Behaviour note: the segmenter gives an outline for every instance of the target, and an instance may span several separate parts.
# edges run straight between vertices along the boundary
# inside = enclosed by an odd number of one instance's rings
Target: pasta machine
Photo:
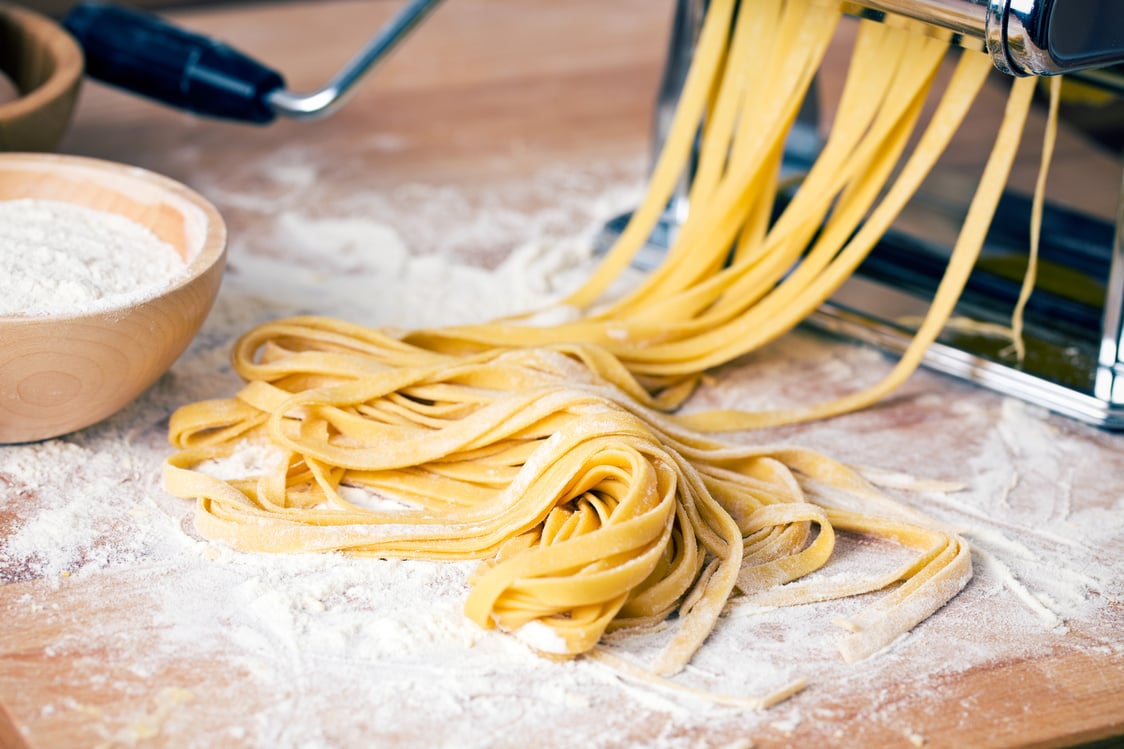
[[[1040,244],[1041,283],[1026,306],[1024,327],[1025,357],[1019,362],[1010,351],[1010,340],[987,332],[1009,325],[1026,264],[1029,245],[1031,197],[1010,187],[1002,199],[984,251],[955,314],[972,325],[950,325],[926,355],[925,365],[1105,429],[1124,430],[1124,209],[1118,172],[1114,172],[1115,215],[1092,215],[1047,199]],[[987,52],[999,73],[1016,76],[1065,75],[1113,100],[1124,92],[1124,9],[1120,0],[859,0],[843,3],[847,15],[884,22],[923,21],[923,29],[959,47]],[[899,353],[908,344],[946,265],[948,247],[899,219],[856,273],[807,322],[811,326]],[[657,146],[661,143],[686,72],[705,8],[705,0],[680,0],[676,4],[668,55],[660,88],[654,126]],[[786,143],[786,168],[805,169],[821,141],[815,85]],[[652,266],[670,244],[686,212],[687,174],[636,264]],[[627,214],[607,223],[598,243],[607,248],[627,223]],[[1120,167],[1119,154],[1104,154],[1111,168]]]

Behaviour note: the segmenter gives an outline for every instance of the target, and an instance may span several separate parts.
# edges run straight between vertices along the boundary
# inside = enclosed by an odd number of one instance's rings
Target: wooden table
[[[94,84],[87,85],[64,151],[140,165],[183,181],[216,202],[231,231],[230,268],[220,300],[195,345],[148,395],[105,423],[49,444],[0,448],[0,746],[8,747],[135,746],[855,746],[1062,746],[1124,734],[1124,439],[925,371],[883,406],[829,422],[738,436],[743,442],[800,442],[851,462],[905,474],[965,482],[965,491],[911,494],[921,508],[961,528],[977,549],[977,577],[960,596],[889,651],[857,665],[840,664],[831,647],[830,609],[732,613],[682,678],[686,684],[729,691],[756,690],[789,673],[808,676],[809,689],[768,712],[740,712],[630,683],[594,663],[544,664],[502,635],[476,632],[459,618],[464,567],[374,562],[243,559],[192,536],[189,508],[158,488],[168,413],[180,404],[233,391],[224,353],[248,322],[299,312],[353,313],[371,324],[429,323],[425,299],[455,297],[471,317],[474,294],[502,288],[511,252],[571,243],[635,200],[647,169],[652,105],[668,32],[671,3],[633,0],[528,4],[507,0],[450,0],[365,84],[346,107],[325,121],[253,127],[200,120]],[[398,4],[332,0],[182,12],[176,18],[276,65],[296,91],[319,86]],[[888,370],[882,354],[803,331],[719,371],[697,401],[759,407],[829,397]],[[1059,169],[1075,186],[1070,198],[1100,213],[1112,213],[1119,172],[1076,166],[1092,152],[1078,137],[1066,136]],[[347,242],[374,226],[391,227],[405,249],[397,275]],[[417,261],[448,266],[450,284],[411,291],[412,306],[393,302]],[[19,545],[34,524],[45,546],[39,558]],[[325,641],[315,622],[331,619],[342,644]],[[434,598],[428,602],[404,585],[414,576]],[[642,647],[624,638],[612,642],[625,656]],[[803,616],[823,621],[822,631],[797,623]]]

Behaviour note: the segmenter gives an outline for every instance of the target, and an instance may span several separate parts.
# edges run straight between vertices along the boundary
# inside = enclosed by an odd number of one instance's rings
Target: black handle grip
[[[99,2],[82,2],[64,17],[63,24],[78,41],[86,55],[86,74],[101,81],[197,114],[252,123],[268,123],[276,117],[267,100],[269,93],[284,86],[283,78],[276,72],[218,41],[181,29],[151,14]]]

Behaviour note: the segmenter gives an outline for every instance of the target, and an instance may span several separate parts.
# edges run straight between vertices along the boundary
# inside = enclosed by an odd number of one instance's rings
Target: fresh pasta
[[[651,669],[669,676],[689,662],[733,598],[784,605],[893,589],[847,622],[839,646],[846,660],[865,659],[956,596],[973,572],[964,539],[888,497],[858,471],[823,455],[796,447],[735,445],[714,434],[828,417],[872,404],[907,378],[950,315],[980,248],[1017,147],[1034,84],[1014,80],[1004,120],[944,278],[912,344],[885,380],[839,400],[778,412],[696,411],[684,406],[704,372],[770,342],[796,326],[847,279],[913,195],[959,127],[991,67],[986,55],[964,51],[942,93],[930,92],[948,48],[939,40],[886,24],[861,21],[835,122],[818,157],[777,216],[778,175],[786,137],[842,15],[829,0],[712,0],[670,133],[633,220],[590,278],[559,304],[577,311],[568,323],[536,326],[534,316],[398,333],[317,316],[277,320],[248,331],[234,346],[233,365],[246,384],[233,398],[185,405],[170,420],[170,438],[177,451],[164,466],[168,491],[197,502],[195,525],[201,534],[249,551],[335,551],[379,557],[481,560],[464,604],[467,617],[484,627],[500,627],[552,658],[595,653],[605,632],[675,620],[675,634]],[[838,531],[874,535],[913,551],[909,562],[874,578],[841,584],[807,576],[829,562]],[[652,230],[699,141],[699,158],[690,189],[690,212],[664,262],[624,293],[608,297]],[[219,480],[200,468],[257,441],[275,447],[277,466],[246,480]],[[396,500],[391,508],[355,501],[353,489]]]

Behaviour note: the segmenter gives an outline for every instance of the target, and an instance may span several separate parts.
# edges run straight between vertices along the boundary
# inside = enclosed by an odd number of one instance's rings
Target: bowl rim
[[[42,32],[41,37],[48,41],[40,46],[50,54],[56,66],[45,82],[12,101],[0,104],[0,121],[19,118],[65,96],[74,86],[80,84],[84,71],[84,54],[78,43],[65,28],[48,17],[31,9],[0,0],[0,16],[12,19],[17,26]]]
[[[215,206],[198,192],[173,178],[145,168],[88,156],[51,153],[0,152],[0,171],[54,172],[65,168],[73,177],[73,172],[107,176],[115,180],[155,190],[154,195],[190,206],[201,214],[203,221],[201,237],[195,254],[185,260],[185,272],[177,276],[173,282],[142,298],[90,310],[63,314],[19,315],[0,315],[0,325],[54,323],[119,317],[122,313],[171,295],[200,278],[217,265],[225,264],[228,232],[224,219]]]

